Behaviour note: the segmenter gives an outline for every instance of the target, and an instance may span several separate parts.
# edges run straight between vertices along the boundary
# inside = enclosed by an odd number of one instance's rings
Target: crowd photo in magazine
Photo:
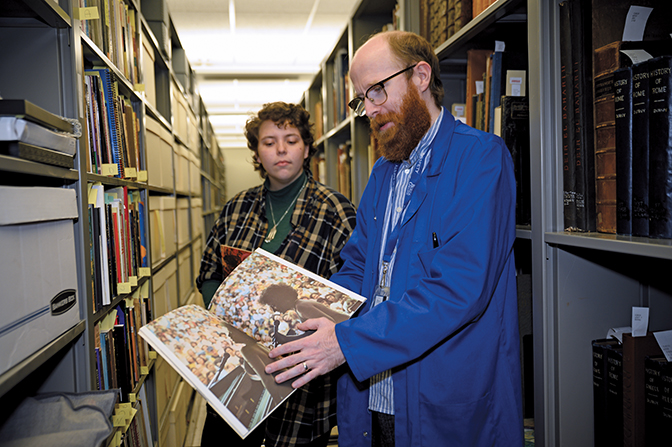
[[[267,354],[272,348],[288,341],[307,335],[296,328],[297,324],[310,318],[326,317],[337,323],[346,320],[363,304],[364,298],[293,264],[260,249],[252,253],[227,253],[240,262],[223,282],[215,294],[208,310],[196,305],[186,305],[170,311],[141,328],[139,333],[181,376],[191,384],[243,439],[295,390],[288,384],[276,384],[273,375],[266,374],[263,368],[272,361]]]

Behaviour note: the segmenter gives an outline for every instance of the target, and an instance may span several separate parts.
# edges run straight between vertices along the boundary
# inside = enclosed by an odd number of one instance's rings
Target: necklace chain
[[[268,199],[268,203],[270,208],[272,221],[273,221],[273,227],[269,231],[264,243],[269,243],[273,240],[276,235],[277,231],[277,225],[283,221],[289,210],[294,208],[295,203],[307,184],[307,179],[304,179],[303,185],[291,203],[285,211],[281,217],[276,223],[273,210],[272,201]]]

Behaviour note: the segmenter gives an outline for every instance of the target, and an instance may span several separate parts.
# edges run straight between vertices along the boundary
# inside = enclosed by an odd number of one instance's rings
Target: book
[[[528,97],[520,96],[501,96],[501,136],[510,152],[513,160],[516,183],[516,225],[531,225],[531,203],[530,152],[529,111],[529,104]]]
[[[632,66],[633,93],[632,106],[632,131],[633,135],[632,142],[633,147],[632,170],[633,174],[632,199],[632,235],[648,237],[649,233],[649,111],[649,75],[648,62],[644,61]]]
[[[561,107],[562,144],[563,188],[563,228],[567,231],[572,231],[576,226],[576,197],[574,176],[575,172],[571,163],[574,158],[574,118],[573,95],[572,49],[569,2],[565,1],[559,4],[560,37],[560,53]]]
[[[486,60],[492,52],[491,50],[471,49],[467,51],[466,99],[467,108],[466,112],[467,124],[473,127],[476,127],[475,118],[476,110],[474,98],[478,93],[476,85],[477,81],[482,82],[484,74],[486,70]]]
[[[74,135],[55,131],[34,122],[11,116],[0,116],[0,141],[18,141],[64,153],[73,157],[76,152],[76,144],[77,140]]]
[[[590,33],[583,32],[590,28],[591,13],[590,3],[579,0],[569,0],[572,78],[573,131],[571,135],[574,151],[570,160],[570,169],[574,169],[574,188],[576,212],[575,230],[586,232],[596,231],[596,186],[595,177],[596,149],[593,144],[593,119],[592,108],[593,96],[591,80],[591,65],[592,51]]]
[[[664,56],[648,60],[650,74],[649,87],[649,236],[656,238],[672,238],[672,127],[670,109],[672,102],[672,56]]]
[[[272,376],[264,372],[265,365],[271,363],[268,353],[273,347],[310,334],[296,329],[296,324],[306,319],[322,316],[338,322],[348,319],[364,302],[364,298],[262,249],[258,249],[243,260],[222,283],[215,294],[208,310],[196,305],[187,305],[171,311],[142,327],[139,333],[210,405],[243,439],[293,392],[291,383],[277,384]]]
[[[618,69],[614,73],[615,140],[616,168],[616,234],[632,235],[632,159],[633,155],[632,140],[632,69],[628,67]]]
[[[653,334],[649,332],[646,336],[635,337],[627,333],[623,333],[623,425],[624,447],[645,447],[645,381],[644,377],[645,373],[644,363],[646,356],[655,355],[659,356],[663,354]]]
[[[669,432],[672,427],[672,414],[670,414],[671,418],[667,419],[663,418],[663,411],[662,390],[665,385],[662,379],[663,371],[667,369],[668,377],[670,373],[670,363],[666,361],[665,357],[647,356],[645,359],[645,421],[645,435],[646,445],[664,445]],[[666,384],[669,391],[670,384]]]
[[[606,353],[607,357],[606,374],[607,381],[606,418],[608,422],[608,429],[605,436],[600,439],[599,444],[608,446],[623,445],[623,348],[621,344],[614,344],[607,347]]]
[[[606,447],[610,446],[608,433],[612,422],[608,420],[608,388],[609,373],[608,350],[618,346],[619,342],[615,339],[598,339],[592,341],[593,371],[593,400],[594,422],[594,447]]]

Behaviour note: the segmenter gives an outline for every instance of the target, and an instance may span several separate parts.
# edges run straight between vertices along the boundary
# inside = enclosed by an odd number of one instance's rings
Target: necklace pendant
[[[274,238],[276,234],[276,226],[273,226],[269,232],[265,240],[266,243],[270,243]]]

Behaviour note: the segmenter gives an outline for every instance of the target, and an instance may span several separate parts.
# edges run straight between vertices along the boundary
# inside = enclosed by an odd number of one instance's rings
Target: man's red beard
[[[398,162],[408,159],[411,153],[431,126],[431,116],[427,107],[414,85],[409,82],[407,91],[402,101],[400,112],[391,112],[377,116],[370,121],[371,132],[378,143],[381,154],[389,161]],[[393,123],[392,127],[381,132],[380,128],[388,123]]]

